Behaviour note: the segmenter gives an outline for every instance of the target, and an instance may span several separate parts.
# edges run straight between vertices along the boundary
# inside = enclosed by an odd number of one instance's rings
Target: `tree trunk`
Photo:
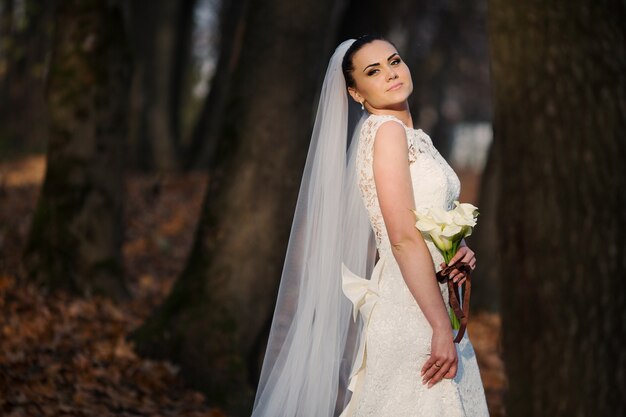
[[[215,160],[195,243],[186,268],[163,305],[134,335],[139,351],[152,356],[166,357],[181,365],[181,372],[192,385],[203,390],[211,403],[219,404],[234,415],[249,415],[258,371],[259,350],[266,324],[271,316],[281,272],[311,127],[314,96],[329,54],[324,37],[333,34],[333,4],[331,0],[294,3],[290,0],[250,0],[245,32],[228,99]]]
[[[503,349],[509,380],[507,416],[626,416],[626,351],[623,346],[626,318],[626,292],[622,287],[626,273],[626,193],[626,172],[623,166],[626,155],[626,48],[624,28],[626,9],[623,1],[602,1],[594,2],[565,0],[521,2],[490,0],[490,32],[495,100],[495,139],[501,143],[493,157],[500,159],[502,175],[499,181],[498,232],[502,261],[500,275],[502,279]]]
[[[44,81],[46,70],[46,59],[49,51],[52,29],[53,2],[37,0],[23,0],[20,7],[21,15],[15,15],[14,10],[16,6],[14,0],[3,0],[0,24],[0,103],[0,151],[10,154],[23,152],[42,151],[45,147],[48,125],[44,91]]]
[[[371,35],[378,34],[387,37],[391,34],[399,34],[398,27],[406,21],[407,13],[411,8],[412,0],[390,0],[386,2],[382,2],[374,0],[350,0],[341,17],[341,23],[339,27],[338,35],[336,39],[338,43],[350,38],[357,38],[364,35]]]
[[[211,87],[200,111],[192,135],[190,145],[186,153],[185,162],[185,169],[197,168],[209,169],[214,158],[224,112],[233,72],[239,56],[245,24],[245,13],[248,1],[244,0],[238,1],[228,1],[224,0],[221,5],[220,20],[220,43],[219,54],[215,73],[211,81]]]
[[[187,74],[191,58],[192,36],[194,28],[194,14],[196,7],[197,0],[178,0],[177,5],[176,22],[172,62],[172,66],[169,93],[169,114],[173,145],[178,158],[177,165],[184,164],[184,155],[183,148],[186,135],[184,131],[182,121],[185,110],[185,97],[186,93],[190,88]]]
[[[499,148],[502,142],[496,141],[490,148],[487,163],[481,176],[479,202],[478,206],[480,213],[477,227],[471,237],[471,246],[478,255],[478,260],[475,271],[471,274],[475,278],[472,285],[471,309],[493,312],[501,312],[501,289],[502,281],[501,277],[500,254],[497,210],[500,199],[500,182],[502,174],[501,158],[495,156],[500,154]]]
[[[46,177],[34,217],[24,260],[32,278],[52,288],[64,288],[83,294],[100,293],[119,298],[127,294],[123,281],[121,255],[122,229],[122,150],[125,132],[130,68],[122,15],[118,7],[96,0],[74,0],[59,3],[56,13],[56,28],[47,89],[47,100],[50,117],[50,136]]]
[[[156,0],[149,2],[138,0],[131,0],[129,4],[130,27],[134,56],[136,61],[133,84],[133,104],[129,145],[131,158],[130,165],[145,170],[157,169],[163,171],[176,170],[179,166],[179,153],[176,145],[174,127],[172,123],[172,101],[174,97],[171,91],[176,43],[176,27],[179,22],[178,15],[180,8],[177,2],[164,0]]]

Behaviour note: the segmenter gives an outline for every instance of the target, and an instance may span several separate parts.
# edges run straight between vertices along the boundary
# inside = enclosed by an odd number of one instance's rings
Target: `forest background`
[[[248,416],[263,355],[321,81],[332,50],[343,39],[378,32],[394,42],[411,69],[415,87],[410,104],[415,124],[426,131],[463,180],[461,200],[476,203],[481,211],[479,225],[469,242],[480,260],[474,278],[470,334],[475,345],[492,416],[609,416],[626,414],[626,354],[620,342],[626,336],[625,243],[626,125],[626,4],[622,1],[391,0],[384,2],[348,0],[184,0],[178,1],[0,0],[0,410],[7,415],[131,415]]]

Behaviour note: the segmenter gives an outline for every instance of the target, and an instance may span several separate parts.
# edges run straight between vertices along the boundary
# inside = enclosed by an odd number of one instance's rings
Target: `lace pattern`
[[[364,123],[361,131],[357,159],[357,166],[359,186],[364,203],[368,211],[379,251],[389,249],[387,234],[379,204],[374,180],[373,165],[373,147],[377,129],[386,121],[394,121],[402,125],[407,135],[408,156],[414,188],[414,194],[416,207],[438,205],[446,209],[451,209],[460,192],[460,183],[457,176],[433,145],[431,138],[420,129],[411,129],[394,116],[382,115],[371,115]]]

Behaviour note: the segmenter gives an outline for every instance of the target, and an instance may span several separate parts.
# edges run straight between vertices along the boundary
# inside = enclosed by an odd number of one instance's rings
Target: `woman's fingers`
[[[475,269],[476,264],[476,260],[474,252],[466,246],[462,246],[455,255],[450,261],[449,265],[452,265],[457,262],[460,261],[468,264],[471,270]],[[457,282],[461,283],[465,281],[467,277],[466,273],[455,268],[449,275],[453,282]]]
[[[441,369],[446,362],[446,360],[442,358],[437,358],[434,356],[430,356],[428,360],[424,364],[421,371],[421,375],[423,376],[423,381],[425,382],[428,380]]]
[[[432,363],[425,372],[422,376],[422,383],[424,384],[428,383],[430,388],[431,382],[443,369],[447,372],[449,368],[449,364],[447,364],[443,361],[438,361]]]
[[[463,258],[465,255],[468,249],[466,246],[461,246],[453,257],[448,264],[448,265],[452,265]]]
[[[455,377],[456,375],[458,366],[457,363],[454,363],[449,369],[447,373],[444,376],[444,378],[451,379]]]
[[[449,265],[453,265],[457,262],[459,261],[463,262],[468,263],[473,259],[475,259],[475,255],[473,251],[464,245],[463,247],[459,248],[457,252],[453,257],[448,264]]]
[[[421,370],[421,375],[425,375],[433,366],[436,362],[436,360],[431,356],[424,364]]]
[[[475,255],[474,252],[468,249],[464,255],[461,262],[470,263],[472,259],[475,259]]]
[[[468,263],[473,259],[475,259],[475,254],[472,250],[465,246],[464,246],[460,248],[459,249],[455,255],[451,260],[449,264],[451,265],[459,261],[463,262]]]
[[[448,378],[452,378],[456,375],[457,367],[456,360],[452,360],[446,361],[442,359],[436,360],[432,357],[424,364],[422,371],[422,383],[428,383],[428,388],[430,388],[445,377]]]
[[[444,376],[448,371],[450,367],[451,366],[445,367],[447,368],[442,367],[428,382],[427,388],[430,388],[437,383],[442,380]]]
[[[453,367],[454,367],[453,373],[456,374],[456,365],[454,361],[448,362],[441,363],[441,367],[437,367],[436,364],[432,367],[435,369],[433,373],[431,378],[422,380],[424,383],[428,382],[427,387],[430,388],[443,379],[447,375],[449,374]]]

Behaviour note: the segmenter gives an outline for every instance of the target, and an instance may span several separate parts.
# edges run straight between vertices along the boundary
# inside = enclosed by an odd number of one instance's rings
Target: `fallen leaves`
[[[15,279],[3,275],[0,279],[0,410],[6,416],[59,416],[63,415],[82,416],[172,416],[217,417],[223,414],[209,407],[200,393],[189,390],[178,376],[178,368],[169,362],[145,360],[136,355],[131,344],[125,338],[129,331],[141,321],[130,306],[116,306],[110,300],[96,297],[89,299],[73,299],[62,293],[45,295],[32,285],[16,285]]]
[[[483,384],[491,417],[501,417],[505,415],[504,398],[507,383],[504,366],[501,356],[500,336],[501,332],[501,322],[499,314],[482,312],[480,313],[471,315],[468,326],[468,330],[477,358]]]
[[[223,413],[207,404],[203,395],[188,388],[178,374],[178,368],[169,362],[146,360],[137,356],[132,345],[125,338],[162,300],[183,265],[192,238],[207,176],[200,174],[172,177],[134,176],[128,181],[126,213],[127,233],[124,245],[126,275],[134,300],[118,305],[103,297],[77,298],[61,292],[49,294],[19,278],[22,274],[19,257],[26,238],[45,164],[42,157],[0,165],[0,250],[2,254],[0,268],[0,414],[4,416],[147,416],[222,417]]]

